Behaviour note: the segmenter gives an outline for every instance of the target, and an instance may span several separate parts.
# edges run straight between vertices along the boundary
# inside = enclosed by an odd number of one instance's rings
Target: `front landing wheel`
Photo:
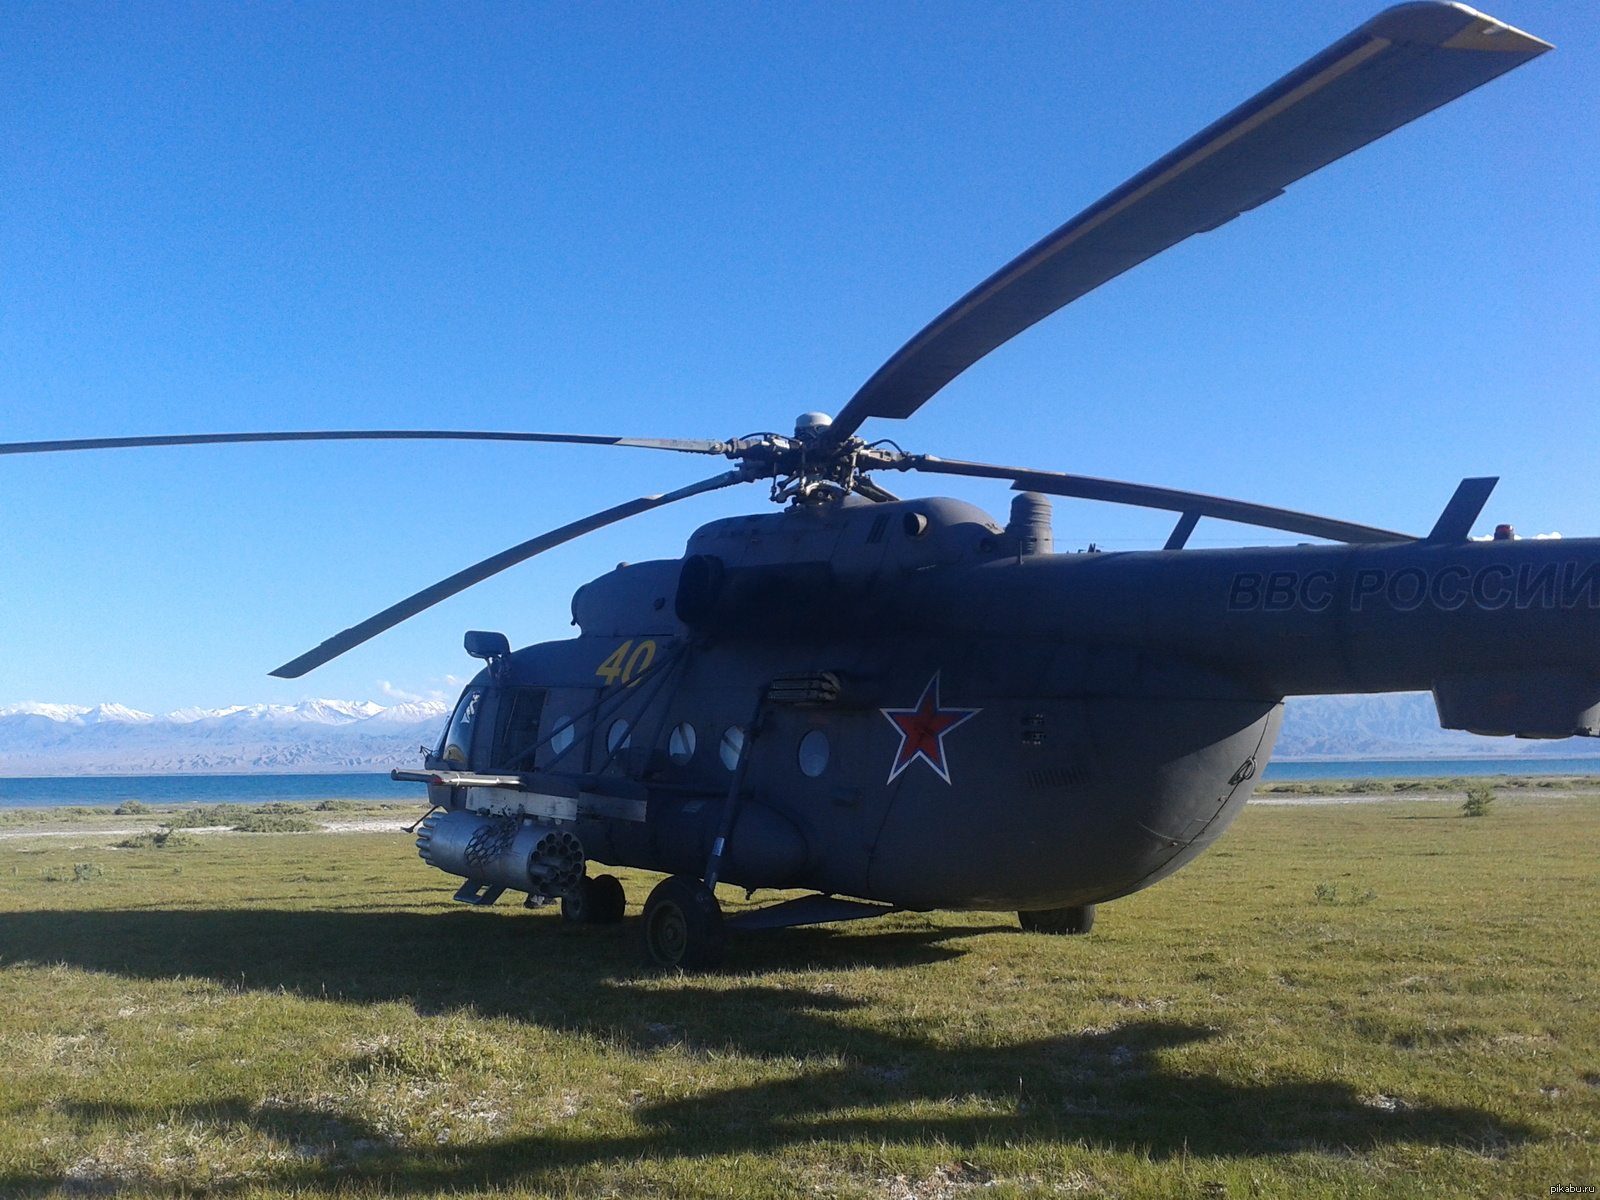
[[[1093,928],[1096,906],[1090,905],[1018,912],[1019,924],[1024,931],[1061,935],[1074,935],[1087,934]]]
[[[700,970],[716,966],[722,960],[724,935],[722,914],[716,898],[703,882],[688,876],[672,876],[658,884],[645,903],[642,916],[642,939],[647,962],[655,967]]]
[[[561,912],[563,920],[570,924],[615,924],[621,922],[625,914],[626,902],[624,891],[620,881],[614,876],[608,874],[595,877],[584,877],[576,890],[562,897]]]

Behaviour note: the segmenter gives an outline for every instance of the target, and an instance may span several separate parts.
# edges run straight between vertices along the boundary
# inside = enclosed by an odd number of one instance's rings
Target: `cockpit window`
[[[528,771],[533,769],[534,751],[539,743],[539,724],[547,692],[545,688],[509,687],[500,692],[495,750],[492,759],[497,769]]]
[[[483,696],[482,689],[474,688],[465,692],[459,701],[445,734],[437,758],[464,769],[469,765],[474,734]]]

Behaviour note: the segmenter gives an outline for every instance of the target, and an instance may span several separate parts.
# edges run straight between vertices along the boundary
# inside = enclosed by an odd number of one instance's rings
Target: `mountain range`
[[[1445,759],[1490,757],[1545,758],[1600,757],[1600,739],[1525,740],[1507,737],[1486,737],[1440,727],[1431,692],[1366,695],[1295,697],[1286,702],[1283,728],[1273,756],[1275,760]]]
[[[419,765],[419,746],[436,742],[450,705],[427,700],[384,707],[374,703],[319,699],[292,705],[241,705],[215,709],[185,708],[158,716],[113,703],[90,707],[41,703],[0,705],[0,777],[103,774],[226,774],[267,772],[300,773],[380,771]]]
[[[41,703],[0,705],[0,776],[361,772],[419,765],[419,746],[436,742],[450,705],[429,701],[384,706],[373,703],[320,699],[293,705],[242,705],[215,709],[185,708],[157,716],[114,703],[90,707]],[[1531,741],[1484,737],[1441,729],[1428,692],[1381,695],[1290,698],[1275,760],[1411,759],[1510,756],[1535,758],[1600,756],[1600,740]]]

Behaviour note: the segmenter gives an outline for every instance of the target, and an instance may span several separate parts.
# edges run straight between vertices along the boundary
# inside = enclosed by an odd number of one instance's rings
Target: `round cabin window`
[[[734,771],[737,767],[744,749],[745,739],[744,731],[737,725],[726,728],[722,736],[719,747],[719,755],[722,763],[727,770]]]
[[[554,753],[559,754],[567,750],[573,744],[575,737],[575,732],[571,721],[563,718],[556,727],[550,738],[550,748]]]
[[[696,747],[696,733],[692,724],[683,721],[672,730],[669,740],[669,757],[674,764],[681,766],[687,765],[693,757]]]
[[[612,723],[608,730],[606,742],[608,752],[613,753],[628,746],[630,740],[629,735],[630,727],[626,719],[618,719]]]
[[[798,765],[804,775],[813,778],[820,776],[827,769],[830,753],[830,745],[826,734],[821,730],[812,730],[801,739],[798,749]]]

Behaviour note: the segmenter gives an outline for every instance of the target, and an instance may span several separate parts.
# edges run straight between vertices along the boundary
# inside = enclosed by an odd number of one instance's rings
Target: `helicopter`
[[[355,430],[198,434],[10,443],[3,454],[239,442],[384,439],[486,440],[630,447],[727,459],[732,468],[664,494],[641,496],[540,535],[464,569],[342,632],[271,672],[294,679],[477,582],[582,535],[673,502],[746,483],[766,483],[777,510],[711,521],[673,558],[623,565],[579,588],[571,602],[578,636],[513,650],[503,633],[468,631],[463,648],[482,663],[420,767],[392,778],[426,784],[432,809],[415,830],[422,859],[461,881],[454,899],[486,907],[511,891],[577,925],[621,922],[627,904],[617,876],[589,873],[590,862],[662,872],[639,921],[646,959],[660,968],[708,969],[724,958],[726,933],[943,909],[1013,911],[1027,932],[1086,934],[1100,905],[1152,885],[1201,855],[1241,812],[1272,752],[1287,695],[1431,690],[1443,727],[1524,739],[1600,735],[1600,540],[1520,541],[1504,526],[1485,542],[1468,537],[1497,480],[1465,478],[1425,536],[1160,486],[936,457],[859,435],[868,420],[906,420],[967,368],[1047,316],[1163,250],[1271,201],[1290,184],[1551,49],[1549,44],[1458,3],[1423,0],[1386,9],[1137,174],[984,280],[898,349],[836,414],[803,413],[789,432],[710,440],[462,430]],[[1054,553],[1051,495],[1144,507],[1177,515],[1160,551]],[[899,497],[881,482],[892,471],[1006,480],[1017,493],[1005,523],[958,499]],[[1187,543],[1205,517],[1319,539],[1293,546],[1193,550]],[[806,894],[725,916],[714,892],[719,883]]]

